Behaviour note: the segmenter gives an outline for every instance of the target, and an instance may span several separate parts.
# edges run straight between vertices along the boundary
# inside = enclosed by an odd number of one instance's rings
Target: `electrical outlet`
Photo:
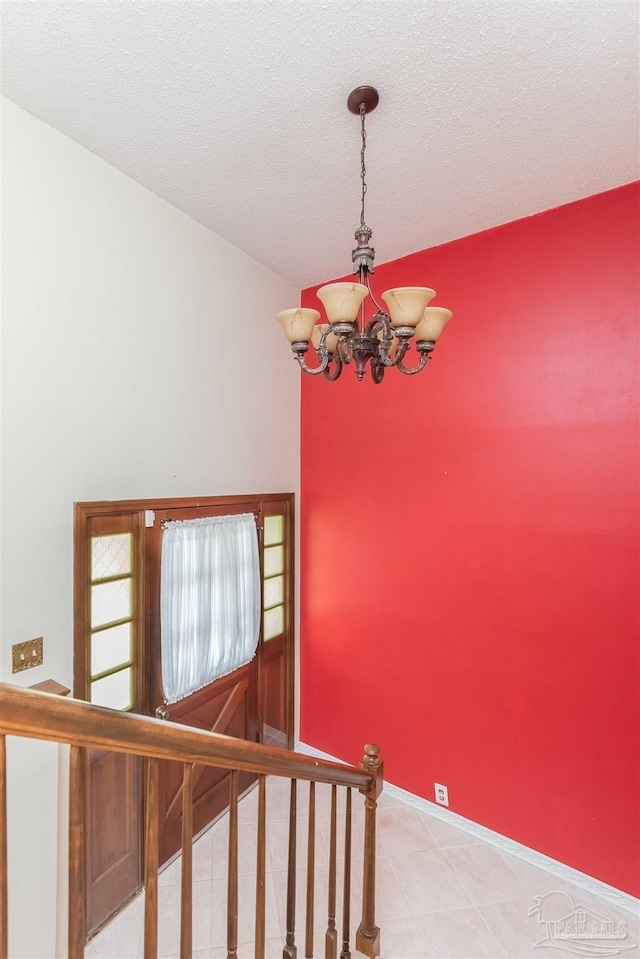
[[[436,803],[449,807],[448,790],[447,786],[438,783],[434,783],[435,795]]]
[[[43,637],[28,640],[28,641],[12,645],[12,673],[16,673],[43,664]]]

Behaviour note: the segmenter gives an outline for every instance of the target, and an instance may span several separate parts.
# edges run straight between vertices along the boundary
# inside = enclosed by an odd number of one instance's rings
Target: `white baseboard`
[[[622,891],[507,837],[461,816],[446,808],[424,799],[386,781],[383,792],[400,800],[475,837],[479,840],[493,845],[501,851],[514,856],[548,872],[555,876],[607,901],[619,908],[632,911],[636,916],[640,908],[640,900],[629,894]],[[295,751],[318,758],[343,763],[343,760],[316,749],[303,742],[297,742]]]

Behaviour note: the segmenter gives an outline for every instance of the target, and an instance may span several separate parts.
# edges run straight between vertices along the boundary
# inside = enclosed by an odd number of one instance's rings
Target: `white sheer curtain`
[[[250,661],[255,654],[259,633],[260,609],[260,585],[257,531],[253,513],[166,523],[163,537],[161,561],[161,641],[162,677],[166,703],[174,703]]]

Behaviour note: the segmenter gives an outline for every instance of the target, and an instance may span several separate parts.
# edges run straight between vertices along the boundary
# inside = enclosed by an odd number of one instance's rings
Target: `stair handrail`
[[[69,846],[69,957],[84,956],[84,749],[103,749],[147,758],[147,797],[145,847],[145,956],[157,955],[158,911],[158,764],[161,759],[180,762],[183,766],[189,805],[193,763],[231,770],[231,795],[235,797],[235,815],[237,820],[237,775],[240,770],[258,775],[259,795],[257,890],[261,909],[256,905],[256,957],[264,958],[265,782],[268,775],[291,779],[292,789],[290,824],[295,822],[295,787],[298,780],[310,781],[309,847],[313,856],[312,810],[315,782],[332,785],[331,883],[325,958],[337,959],[337,933],[335,927],[336,786],[347,786],[347,818],[345,824],[345,873],[342,959],[350,959],[348,887],[346,876],[350,876],[351,788],[358,789],[365,799],[365,820],[362,919],[356,933],[356,947],[369,958],[380,955],[380,931],[375,921],[376,809],[383,782],[383,766],[377,746],[369,744],[359,767],[308,756],[146,716],[118,711],[47,692],[0,683],[0,884],[0,959],[8,956],[6,760],[5,736],[10,735],[70,745]],[[296,955],[289,927],[295,901],[295,825],[289,843],[287,940],[282,955]],[[183,877],[181,924],[181,956],[191,955],[190,893],[185,898]],[[183,820],[183,858],[192,841],[190,820],[186,829]],[[313,928],[308,924],[306,954],[312,954]],[[313,897],[313,875],[307,879],[307,897]],[[232,944],[237,933],[237,914],[229,938]],[[235,828],[235,855],[237,859],[237,832]],[[230,839],[229,862],[233,859]],[[227,955],[237,956],[235,947]]]
[[[366,792],[371,789],[375,777],[359,768],[326,760],[313,758],[275,747],[259,744],[142,715],[116,711],[82,701],[6,684],[0,682],[0,733],[93,748],[101,748],[145,757],[201,764],[216,767],[352,787]]]

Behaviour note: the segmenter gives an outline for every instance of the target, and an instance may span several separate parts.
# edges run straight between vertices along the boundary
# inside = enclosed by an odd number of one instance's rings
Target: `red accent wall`
[[[375,291],[406,285],[433,286],[438,294],[433,303],[454,311],[426,371],[412,379],[390,370],[380,386],[357,382],[350,366],[337,383],[303,376],[302,396],[301,641],[301,739],[348,761],[359,761],[365,741],[380,743],[387,780],[432,801],[434,780],[448,785],[451,810],[628,892],[639,895],[638,498],[638,184],[633,184],[380,266],[373,279]],[[302,305],[318,305],[313,290],[303,291]]]

